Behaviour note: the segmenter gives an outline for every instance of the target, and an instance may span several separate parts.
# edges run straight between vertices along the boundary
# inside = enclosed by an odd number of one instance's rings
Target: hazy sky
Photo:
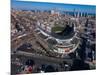
[[[29,9],[27,10],[31,9],[35,9],[33,8],[37,9],[35,8],[43,10],[44,9],[55,9],[55,8],[59,10],[74,10],[75,9],[79,11],[84,11],[94,13],[96,12],[96,6],[92,5],[81,5],[77,4],[79,5],[75,4],[68,4],[54,3],[40,2],[29,2],[21,1],[11,0],[11,6],[12,8],[21,9]]]

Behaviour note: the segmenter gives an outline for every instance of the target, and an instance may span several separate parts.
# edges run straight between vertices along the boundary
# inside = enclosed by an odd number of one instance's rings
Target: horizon
[[[73,4],[68,4],[60,3],[56,3],[42,2],[38,2],[34,1],[30,2],[31,1],[27,2],[29,1],[25,2],[27,1],[23,1],[11,0],[11,8],[25,10],[30,10],[37,9],[44,10],[48,10],[57,9],[61,11],[71,11],[75,10],[81,12],[88,12],[89,13],[96,14],[96,6],[94,5],[87,5]]]

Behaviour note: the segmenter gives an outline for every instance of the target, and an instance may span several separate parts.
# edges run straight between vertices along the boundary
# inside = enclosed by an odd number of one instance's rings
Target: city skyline
[[[85,5],[73,4],[69,4],[55,3],[41,2],[29,2],[23,1],[11,0],[11,4],[12,8],[17,9],[29,10],[36,9],[46,10],[50,10],[55,9],[65,11],[71,11],[75,10],[81,12],[86,12],[95,14],[96,12],[96,6],[94,5]]]

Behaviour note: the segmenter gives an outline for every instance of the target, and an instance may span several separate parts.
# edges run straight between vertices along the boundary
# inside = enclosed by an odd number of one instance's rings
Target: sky
[[[30,2],[26,1],[28,2],[24,1],[11,0],[11,6],[12,8],[21,9],[27,10],[38,9],[44,10],[47,9],[45,10],[52,9],[64,10],[73,11],[75,8],[76,11],[80,11],[83,12],[83,11],[91,13],[96,13],[96,6],[94,5],[86,5],[72,4],[68,4],[58,3],[54,3],[40,2],[32,2],[28,1]]]

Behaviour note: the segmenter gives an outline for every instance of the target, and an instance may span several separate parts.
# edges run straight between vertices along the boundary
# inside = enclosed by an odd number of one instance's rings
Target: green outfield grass
[[[65,27],[57,26],[56,26],[52,28],[52,32],[59,32],[63,31]]]

